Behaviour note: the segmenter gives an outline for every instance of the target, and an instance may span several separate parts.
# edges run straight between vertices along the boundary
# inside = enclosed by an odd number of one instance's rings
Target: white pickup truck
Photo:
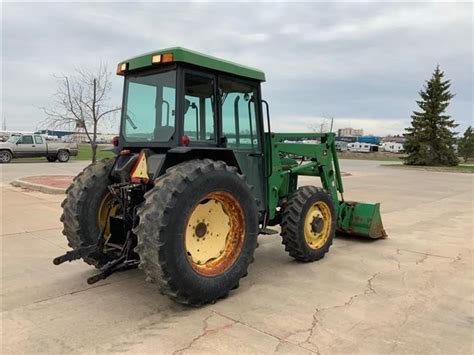
[[[76,143],[63,143],[47,142],[44,136],[37,134],[27,134],[25,135],[13,135],[5,142],[0,142],[0,163],[9,163],[12,158],[35,157],[45,157],[50,162],[54,162],[57,160],[60,162],[67,162],[71,156],[76,156],[78,153],[78,147]]]

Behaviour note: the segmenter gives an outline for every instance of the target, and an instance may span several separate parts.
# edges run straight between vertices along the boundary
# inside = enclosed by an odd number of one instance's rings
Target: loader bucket
[[[343,233],[376,239],[381,238],[386,238],[387,236],[382,224],[380,212],[380,203],[372,204],[356,202],[343,202],[340,204],[338,224],[338,231]]]

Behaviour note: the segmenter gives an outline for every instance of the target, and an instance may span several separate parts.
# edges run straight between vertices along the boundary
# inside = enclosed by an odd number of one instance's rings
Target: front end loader
[[[216,301],[238,287],[253,260],[258,234],[278,234],[269,227],[279,225],[285,250],[296,260],[307,262],[321,259],[328,251],[336,232],[376,239],[386,237],[381,221],[379,204],[346,201],[335,145],[335,135],[331,133],[273,133],[271,129],[268,105],[261,97],[261,83],[266,80],[264,73],[259,70],[177,47],[144,54],[119,63],[116,73],[125,77],[120,136],[113,141],[116,158],[99,161],[85,168],[74,180],[62,205],[63,232],[72,250],[54,259],[56,265],[79,258],[99,269],[98,273],[87,279],[90,284],[103,280],[115,272],[140,267],[149,280],[157,284],[161,292],[183,304],[200,305]],[[298,186],[299,176],[319,177],[322,186]]]

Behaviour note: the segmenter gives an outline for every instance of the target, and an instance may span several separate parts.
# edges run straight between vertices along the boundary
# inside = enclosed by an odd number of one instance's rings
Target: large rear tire
[[[281,230],[282,242],[285,246],[285,250],[294,258],[299,261],[308,262],[319,260],[328,252],[334,238],[336,229],[336,211],[331,196],[322,189],[314,186],[302,186],[293,194],[283,208],[282,215]]]
[[[257,206],[250,187],[246,184],[244,176],[238,173],[236,168],[227,166],[224,162],[205,159],[185,162],[174,167],[161,177],[156,180],[154,188],[145,194],[145,204],[138,210],[139,224],[134,230],[138,240],[137,251],[140,257],[140,266],[147,275],[149,280],[158,284],[161,292],[178,302],[197,306],[215,301],[228,295],[229,291],[238,287],[240,278],[246,275],[248,266],[253,260],[253,254],[257,244],[258,226],[258,215]]]
[[[68,241],[68,245],[73,249],[78,249],[79,247],[92,245],[97,243],[102,227],[100,220],[101,211],[109,193],[108,186],[113,182],[110,178],[110,171],[114,162],[113,158],[99,161],[88,166],[78,175],[74,178],[73,182],[66,191],[67,195],[62,204],[63,212],[61,219],[63,223],[63,233],[66,237]],[[86,263],[99,268],[112,259],[114,257],[101,251],[98,251],[83,259]]]

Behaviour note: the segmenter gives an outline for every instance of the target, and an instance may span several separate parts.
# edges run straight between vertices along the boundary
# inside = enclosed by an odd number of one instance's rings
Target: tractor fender
[[[167,169],[171,167],[186,161],[198,159],[211,159],[217,161],[224,161],[227,165],[236,167],[241,174],[242,172],[232,149],[213,147],[176,147],[167,151],[165,158],[158,175],[154,176],[159,176],[165,173]]]
[[[240,173],[242,173],[239,165],[233,151],[225,148],[189,147],[177,147],[169,150],[165,153],[156,153],[149,149],[142,150],[146,157],[147,163],[147,172],[149,177],[152,181],[158,177],[166,173],[166,170],[176,165],[190,160],[201,159],[208,159],[224,161],[227,165],[236,167]],[[120,155],[117,157],[113,168],[111,174],[115,181],[125,182],[129,181],[131,171],[137,162],[138,157],[138,153],[131,153],[127,155]]]

